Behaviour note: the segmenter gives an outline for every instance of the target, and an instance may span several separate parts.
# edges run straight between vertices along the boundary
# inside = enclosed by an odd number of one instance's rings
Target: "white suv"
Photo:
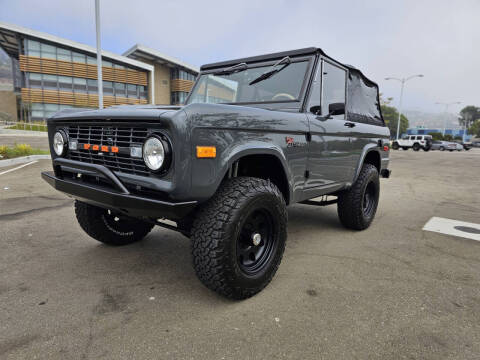
[[[407,151],[410,147],[415,151],[419,151],[421,148],[425,151],[429,151],[431,147],[432,143],[432,139],[431,135],[405,135],[400,139],[393,141],[392,146],[393,149],[397,150],[400,148]]]

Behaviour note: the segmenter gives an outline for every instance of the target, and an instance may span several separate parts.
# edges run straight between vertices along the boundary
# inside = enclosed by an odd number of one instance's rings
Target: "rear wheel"
[[[109,245],[120,246],[129,244],[141,240],[150,232],[154,225],[135,218],[130,217],[82,202],[76,200],[75,205],[75,213],[79,224],[84,231],[90,236],[96,240]]]
[[[259,292],[270,282],[277,270],[283,255],[287,234],[287,217],[286,206],[282,195],[276,186],[270,182],[262,179],[247,177],[240,177],[227,180],[210,200],[199,211],[192,228],[192,251],[194,266],[197,276],[205,286],[226,297],[237,299],[244,299],[252,296]]]
[[[420,145],[418,143],[414,143],[416,144],[413,144],[413,150],[415,151],[419,151],[420,149]]]
[[[373,220],[377,209],[379,199],[380,185],[378,170],[373,164],[364,164],[359,176],[351,188],[339,194],[337,208],[339,218],[341,222],[345,227],[356,230],[362,230],[368,228]]]
[[[394,150],[398,150],[399,149],[399,145],[398,142],[394,141],[396,142],[393,142],[392,147]]]

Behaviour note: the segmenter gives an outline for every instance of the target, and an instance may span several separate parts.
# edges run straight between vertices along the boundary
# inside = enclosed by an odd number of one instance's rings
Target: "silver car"
[[[450,151],[458,150],[457,145],[456,143],[452,142],[444,141],[440,141],[436,140],[432,142],[431,150],[438,150],[443,151],[447,150]]]

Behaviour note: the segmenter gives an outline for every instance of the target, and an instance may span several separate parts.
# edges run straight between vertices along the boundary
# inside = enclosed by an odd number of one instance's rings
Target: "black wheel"
[[[414,151],[419,151],[420,149],[420,145],[418,143],[414,143],[412,148],[413,148]]]
[[[373,220],[378,206],[380,187],[379,176],[377,168],[371,164],[364,164],[358,178],[351,188],[340,193],[338,199],[337,209],[339,218],[341,222],[345,227],[356,230],[362,230],[368,228]]]
[[[277,270],[283,255],[287,234],[287,215],[285,202],[281,193],[275,185],[268,181],[262,179],[247,177],[239,177],[226,180],[217,192],[199,211],[192,227],[192,251],[194,268],[198,277],[205,286],[224,296],[235,299],[244,299],[252,296],[259,292],[270,282]]]
[[[444,151],[445,149],[443,146],[439,148],[440,151]]]
[[[393,142],[392,147],[394,150],[398,150],[399,149],[399,145],[398,142],[394,141],[396,142]]]
[[[129,244],[141,240],[150,232],[154,225],[122,214],[114,213],[108,210],[78,201],[75,201],[75,213],[79,224],[84,231],[90,236],[96,240],[109,245],[120,246]]]
[[[404,146],[404,147],[401,148],[406,151],[407,150],[410,148]]]

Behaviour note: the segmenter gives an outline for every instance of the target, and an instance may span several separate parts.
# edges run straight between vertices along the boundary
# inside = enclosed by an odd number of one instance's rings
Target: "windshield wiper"
[[[213,75],[228,75],[234,73],[235,73],[246,70],[248,68],[247,64],[243,62],[232,66],[220,71],[213,73]]]
[[[273,65],[272,64],[271,70],[268,71],[264,73],[250,82],[249,85],[252,85],[259,82],[267,79],[271,77],[275,74],[281,71],[287,67],[291,62],[290,58],[287,56],[282,59]],[[281,65],[284,64],[281,68],[277,68],[277,66]]]

